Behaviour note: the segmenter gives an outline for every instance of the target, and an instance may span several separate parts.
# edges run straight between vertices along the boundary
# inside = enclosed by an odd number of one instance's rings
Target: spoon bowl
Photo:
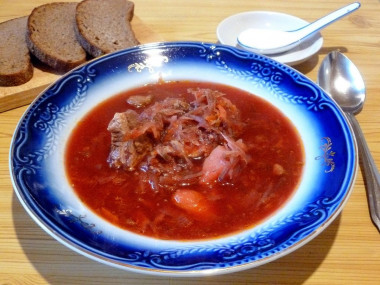
[[[363,107],[366,96],[365,89],[365,84],[359,71],[346,56],[339,52],[335,51],[329,53],[323,61],[320,67],[318,75],[318,83],[325,91],[329,93],[345,112],[349,112],[355,114],[359,113]]]
[[[365,86],[364,81],[357,67],[344,55],[337,51],[334,51],[326,56],[321,65],[318,74],[318,83],[341,107],[351,125],[357,141],[362,171],[366,186],[368,202],[371,218],[376,227],[380,232],[380,174],[375,163],[358,122],[353,115],[361,111],[363,107],[365,99]]]

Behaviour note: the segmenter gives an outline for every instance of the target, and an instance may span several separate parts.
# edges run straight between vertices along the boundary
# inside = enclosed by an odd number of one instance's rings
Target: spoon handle
[[[295,30],[294,32],[298,32],[300,33],[300,37],[303,38],[320,30],[336,21],[341,18],[351,13],[359,8],[360,8],[361,4],[358,2],[354,2],[335,11],[309,24],[303,28],[302,27],[299,31]]]
[[[354,131],[357,140],[359,152],[359,157],[361,160],[361,166],[365,181],[370,212],[371,218],[373,222],[380,232],[380,174],[377,168],[364,137],[363,133],[354,115],[350,113],[346,113],[349,120]]]

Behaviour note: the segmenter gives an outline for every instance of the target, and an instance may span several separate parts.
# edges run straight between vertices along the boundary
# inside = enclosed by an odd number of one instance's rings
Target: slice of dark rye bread
[[[0,23],[0,86],[13,86],[20,85],[30,80],[33,75],[33,68],[30,57],[25,38],[27,21],[27,16],[23,17],[17,18],[4,22]]]
[[[71,2],[57,2],[43,5],[35,8],[30,15],[28,19],[27,30],[27,44],[30,51],[34,56],[44,63],[50,66],[56,70],[65,72],[86,61],[86,52],[77,40],[75,32],[75,14],[77,3]]]
[[[95,57],[118,50],[138,45],[139,43],[135,36],[130,23],[132,19],[134,11],[134,3],[126,0],[84,0],[78,4],[76,10],[76,31],[78,40],[88,53]]]

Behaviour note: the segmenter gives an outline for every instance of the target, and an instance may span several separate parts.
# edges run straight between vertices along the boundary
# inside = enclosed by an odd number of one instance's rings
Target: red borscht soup
[[[65,162],[68,180],[80,199],[97,214],[114,225],[138,234],[161,239],[180,240],[195,240],[217,238],[253,227],[280,209],[293,193],[300,181],[304,163],[303,145],[295,128],[281,112],[265,100],[233,87],[214,83],[179,81],[175,82],[161,82],[137,88],[117,95],[104,101],[88,113],[73,130],[66,147]]]

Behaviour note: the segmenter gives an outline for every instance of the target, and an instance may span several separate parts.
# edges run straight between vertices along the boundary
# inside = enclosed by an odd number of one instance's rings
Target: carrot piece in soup
[[[206,221],[210,219],[215,216],[211,204],[204,195],[194,190],[188,189],[177,189],[172,198],[175,204],[180,208],[184,210],[198,220],[202,220]]]

